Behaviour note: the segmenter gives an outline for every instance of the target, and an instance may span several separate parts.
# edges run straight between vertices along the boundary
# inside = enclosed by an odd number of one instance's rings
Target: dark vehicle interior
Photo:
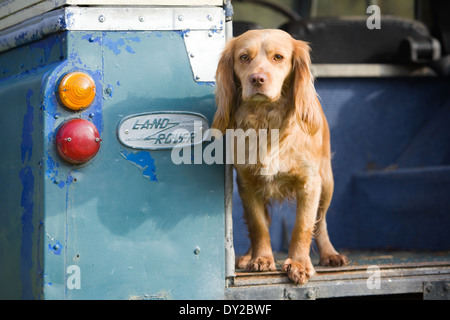
[[[376,1],[348,0],[344,1],[310,0],[297,1],[285,0],[235,0],[233,3],[235,16],[233,23],[234,37],[250,29],[275,28],[287,31],[295,38],[309,42],[313,50],[313,63],[353,63],[423,64],[430,67],[439,75],[447,75],[450,71],[449,59],[450,49],[450,28],[447,15],[450,10],[450,5],[448,1],[436,0],[414,0]],[[382,27],[373,32],[369,32],[366,24],[369,16],[366,9],[371,5],[378,5],[381,9]]]

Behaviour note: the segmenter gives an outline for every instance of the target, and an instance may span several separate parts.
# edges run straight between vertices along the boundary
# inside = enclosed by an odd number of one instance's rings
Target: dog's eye
[[[249,56],[247,54],[243,54],[239,57],[240,61],[245,62],[249,61]]]
[[[276,61],[280,61],[284,59],[284,57],[283,56],[279,54],[275,54],[273,59]]]

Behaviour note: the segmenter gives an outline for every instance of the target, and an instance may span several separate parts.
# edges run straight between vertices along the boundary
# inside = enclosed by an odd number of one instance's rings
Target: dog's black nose
[[[263,73],[255,73],[250,76],[250,81],[253,86],[260,87],[265,83],[267,82],[267,76]]]

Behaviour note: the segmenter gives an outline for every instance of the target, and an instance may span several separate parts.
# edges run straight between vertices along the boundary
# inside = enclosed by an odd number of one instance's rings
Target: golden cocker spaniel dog
[[[310,257],[310,250],[313,234],[319,251],[321,265],[330,266],[340,266],[348,263],[348,259],[336,251],[330,241],[327,230],[325,215],[331,201],[334,185],[330,155],[330,137],[329,128],[316,93],[310,68],[310,47],[304,42],[293,39],[288,33],[280,30],[251,30],[228,42],[219,62],[216,77],[216,98],[217,108],[212,127],[221,130],[224,134],[227,129],[266,130],[269,137],[277,129],[278,137],[277,146],[270,140],[256,162],[233,163],[237,173],[238,190],[244,207],[244,216],[248,228],[251,245],[247,253],[243,256],[236,259],[236,267],[252,271],[262,271],[275,270],[275,263],[272,251],[269,233],[270,217],[267,209],[272,199],[280,201],[291,199],[297,202],[295,225],[292,232],[288,255],[282,268],[294,283],[305,283],[315,272]],[[242,146],[236,144],[234,152]],[[261,169],[265,169],[267,174],[261,174]],[[246,147],[247,156],[250,147]]]

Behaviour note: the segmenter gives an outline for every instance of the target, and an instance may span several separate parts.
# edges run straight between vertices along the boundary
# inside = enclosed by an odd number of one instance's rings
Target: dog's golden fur
[[[236,267],[254,271],[275,270],[275,265],[269,235],[270,218],[267,207],[272,199],[281,201],[288,198],[297,200],[296,218],[287,258],[282,268],[295,283],[304,283],[315,273],[309,255],[313,232],[319,251],[321,265],[339,266],[347,263],[347,258],[336,251],[329,240],[326,224],[325,215],[331,201],[334,183],[331,165],[329,128],[314,87],[310,66],[309,46],[304,42],[296,40],[282,30],[252,30],[228,42],[219,62],[216,77],[216,101],[218,108],[211,126],[225,133],[226,129],[266,129],[270,138],[272,129],[278,129],[279,137],[278,149],[274,149],[269,139],[265,159],[259,158],[256,164],[235,164],[238,186],[244,209],[244,215],[249,231],[251,245],[247,253],[236,260]],[[261,168],[265,168],[269,174],[261,175]]]

